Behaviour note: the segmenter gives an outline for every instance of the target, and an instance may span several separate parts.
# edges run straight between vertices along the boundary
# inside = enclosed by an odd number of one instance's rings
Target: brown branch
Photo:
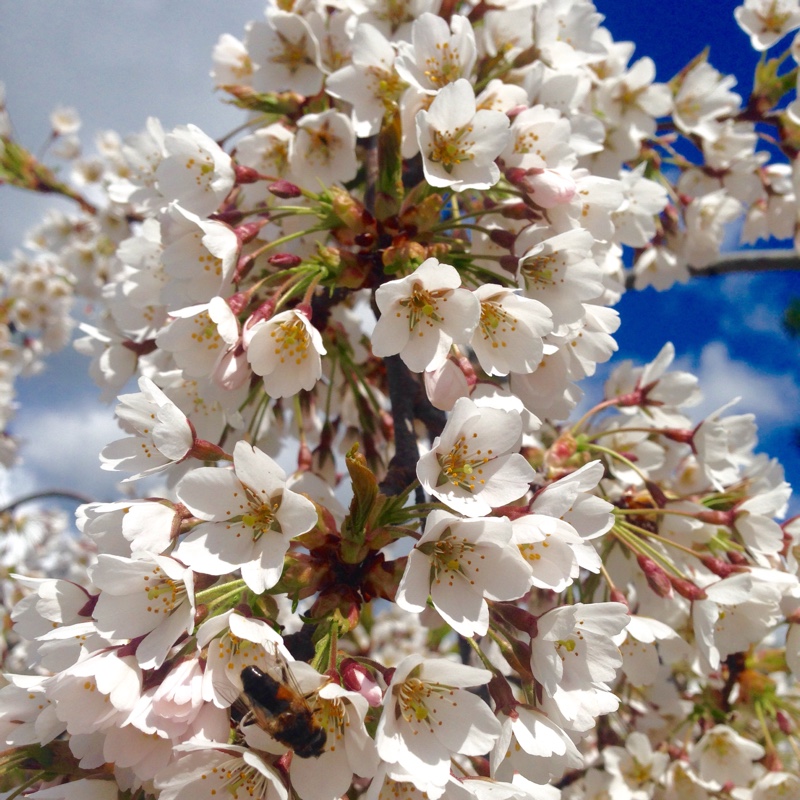
[[[93,499],[78,492],[67,490],[59,490],[45,490],[32,493],[19,497],[0,509],[0,515],[8,513],[12,511],[21,505],[38,500],[48,498],[59,498],[72,500],[79,504],[85,504],[93,502]]]
[[[398,354],[384,358],[393,421],[395,453],[390,462],[386,476],[380,485],[380,491],[387,495],[393,496],[402,493],[416,478],[416,465],[419,458],[419,453],[414,425],[414,400],[419,388],[417,382]]]
[[[800,255],[793,250],[776,250],[761,250],[739,251],[721,254],[719,258],[712,264],[706,267],[698,269],[689,267],[690,276],[701,278],[740,273],[754,273],[780,271],[800,271]],[[633,272],[629,271],[626,275],[625,284],[626,289],[633,289],[635,277]]]

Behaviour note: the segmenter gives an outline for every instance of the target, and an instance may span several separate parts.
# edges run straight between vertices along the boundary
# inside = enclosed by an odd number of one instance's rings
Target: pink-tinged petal
[[[464,636],[485,635],[488,629],[489,617],[487,604],[482,595],[471,586],[467,577],[458,573],[450,573],[445,581],[437,579],[432,583],[430,591],[434,606],[439,613],[457,633]]]
[[[286,473],[270,456],[246,442],[240,440],[235,446],[233,454],[234,460],[234,470],[241,483],[249,488],[264,500],[269,500],[274,492],[281,490],[285,484]]]
[[[416,326],[405,348],[400,352],[400,356],[408,368],[415,372],[423,372],[429,369],[436,369],[443,364],[447,357],[452,343],[451,337],[439,328],[422,323]]]
[[[404,310],[397,310],[391,306],[383,312],[374,329],[371,338],[372,351],[375,356],[384,357],[400,353],[408,343],[411,333],[408,317]]]
[[[155,445],[162,454],[172,461],[177,462],[184,458],[192,446],[193,436],[185,415],[174,405],[170,404],[160,408],[157,415],[159,421],[153,426],[152,438]]]
[[[223,520],[242,514],[249,507],[242,485],[231,468],[200,467],[185,475],[176,487],[176,495],[195,517],[205,520]]]
[[[239,523],[207,522],[199,525],[179,544],[173,553],[174,557],[191,567],[193,571],[215,575],[221,575],[236,570],[253,559],[253,541],[251,529]]]
[[[501,725],[486,703],[477,696],[467,692],[460,692],[457,701],[450,703],[446,711],[447,723],[436,730],[438,737],[450,751],[470,755],[479,755],[489,752],[500,733]]]
[[[414,613],[420,613],[425,609],[431,586],[430,579],[430,559],[415,548],[409,555],[404,574],[397,589],[396,602],[401,608]]]
[[[447,298],[446,304],[443,304],[444,312],[441,328],[452,337],[456,343],[465,343],[469,341],[480,319],[480,303],[473,293],[465,289],[456,289]]]
[[[336,800],[346,794],[353,778],[353,772],[348,761],[346,752],[341,747],[335,750],[327,749],[317,758],[311,759],[293,758],[290,767],[290,775],[292,787],[303,800]]]

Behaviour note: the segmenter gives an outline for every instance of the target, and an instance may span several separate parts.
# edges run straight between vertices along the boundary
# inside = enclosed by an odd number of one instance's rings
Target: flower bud
[[[251,184],[256,182],[261,179],[261,176],[256,169],[239,164],[234,164],[235,180],[237,184]]]
[[[670,578],[662,567],[661,567],[652,559],[643,555],[637,555],[637,561],[645,576],[649,586],[659,597],[671,597],[673,593]]]
[[[706,555],[701,558],[701,562],[712,572],[722,578],[728,577],[732,574],[748,570],[744,565],[736,565],[732,564],[710,555]]]
[[[295,254],[285,253],[274,253],[268,260],[269,264],[283,269],[297,267],[303,260]]]
[[[373,679],[365,667],[352,659],[346,658],[341,665],[340,670],[344,687],[360,694],[365,698],[371,707],[379,707],[382,703],[382,692],[380,687]]]
[[[695,584],[688,580],[679,578],[674,576],[669,576],[669,580],[675,590],[682,596],[691,601],[703,600],[707,598],[706,592]]]
[[[261,219],[241,224],[234,228],[234,232],[242,245],[250,242],[256,237],[263,226],[269,221],[266,217]]]
[[[287,180],[281,179],[271,184],[267,187],[269,192],[275,196],[284,199],[290,199],[299,197],[302,193],[300,188]]]

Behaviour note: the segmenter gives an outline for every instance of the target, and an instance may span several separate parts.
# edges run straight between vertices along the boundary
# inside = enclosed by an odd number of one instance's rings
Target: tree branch
[[[741,273],[754,273],[778,271],[800,271],[800,255],[793,250],[782,249],[778,250],[759,250],[739,251],[724,253],[712,264],[701,269],[689,268],[690,276],[695,277],[713,277],[723,275]],[[632,271],[626,275],[625,283],[626,289],[634,289],[634,275]]]
[[[12,511],[21,505],[38,500],[49,498],[59,498],[72,500],[80,504],[85,504],[93,502],[93,499],[78,492],[67,490],[59,490],[43,490],[19,497],[0,509],[0,515],[8,513]]]
[[[402,492],[416,477],[416,466],[419,456],[416,435],[414,429],[414,400],[419,387],[411,372],[398,355],[384,357],[393,422],[395,453],[389,464],[388,471],[379,488],[384,494],[393,496]]]

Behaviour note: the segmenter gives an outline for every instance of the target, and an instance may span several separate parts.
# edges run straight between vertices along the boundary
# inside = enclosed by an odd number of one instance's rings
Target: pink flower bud
[[[649,586],[656,594],[662,597],[669,597],[673,594],[669,575],[652,559],[643,555],[637,555],[637,561],[645,576]]]
[[[251,184],[256,182],[262,178],[256,169],[238,164],[234,164],[235,180],[237,184]]]
[[[269,192],[277,197],[284,199],[290,199],[299,197],[302,193],[299,187],[292,183],[286,180],[280,180],[271,184],[267,187]]]
[[[282,268],[290,268],[298,266],[303,261],[299,256],[289,253],[275,253],[267,260],[270,265]]]
[[[365,698],[371,707],[379,707],[382,703],[382,692],[380,686],[374,681],[365,667],[352,659],[345,659],[341,666],[341,672],[344,687],[360,694]]]

